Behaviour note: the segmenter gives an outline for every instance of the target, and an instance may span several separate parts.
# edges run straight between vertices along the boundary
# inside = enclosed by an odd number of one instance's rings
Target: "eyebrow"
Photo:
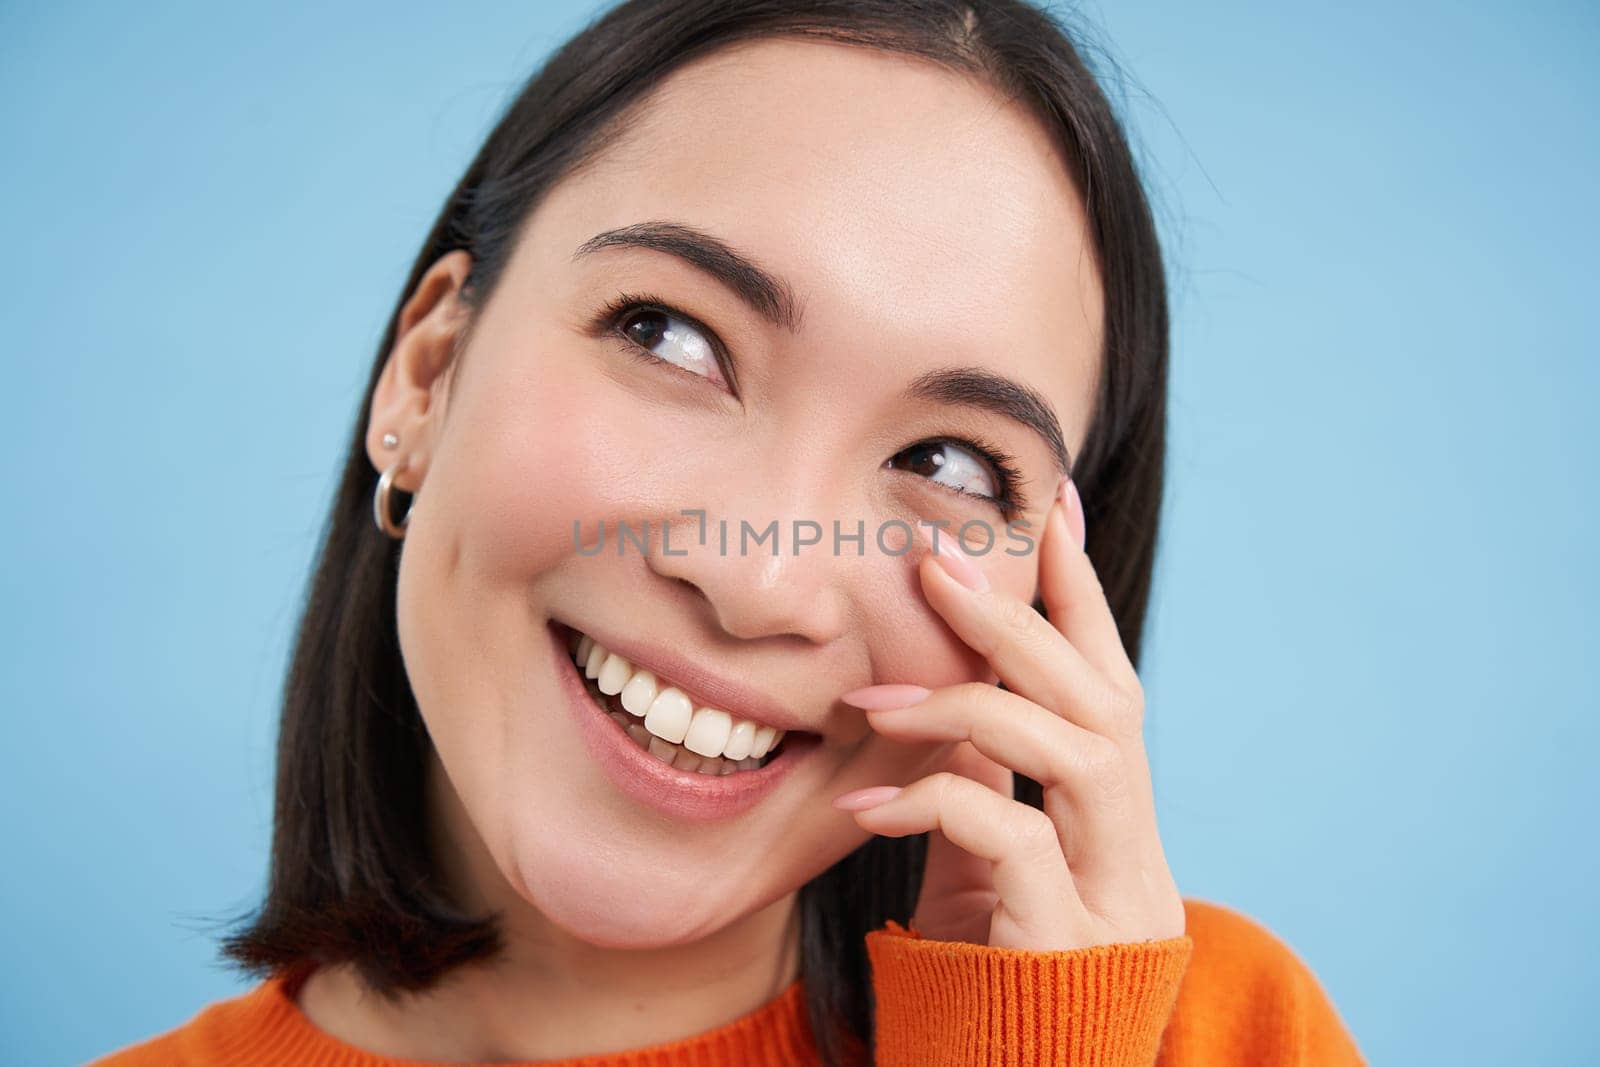
[[[638,248],[663,252],[679,258],[721,282],[770,323],[792,333],[800,330],[802,311],[789,284],[716,236],[678,222],[648,221],[603,231],[585,241],[572,255],[573,261],[607,248]],[[905,390],[904,396],[984,410],[1020,423],[1042,438],[1063,473],[1071,471],[1071,462],[1058,421],[1049,402],[1039,392],[1012,379],[974,366],[933,370],[918,377]]]
[[[802,313],[791,289],[784,281],[720,239],[689,226],[668,222],[644,222],[601,232],[584,242],[573,254],[573,261],[606,248],[628,247],[655,250],[678,257],[724,284],[767,321],[790,332],[799,332]]]
[[[905,390],[905,396],[984,410],[1018,422],[1037,434],[1045,443],[1062,472],[1070,472],[1072,464],[1059,423],[1048,401],[1037,391],[1010,378],[977,367],[958,367],[934,370],[920,375]]]

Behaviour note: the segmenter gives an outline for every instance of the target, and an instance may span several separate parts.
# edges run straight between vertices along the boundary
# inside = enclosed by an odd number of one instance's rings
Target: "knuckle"
[[[997,685],[979,682],[973,684],[970,706],[970,723],[975,731],[981,731],[986,737],[995,738],[1016,728],[1021,698],[1016,694]]]
[[[1094,800],[1101,804],[1111,804],[1119,801],[1126,796],[1128,786],[1124,762],[1120,747],[1110,739],[1095,734],[1094,740],[1088,743],[1084,756],[1084,766],[1085,780]]]
[[[964,706],[975,707],[987,709],[994,706],[1001,699],[1002,690],[992,683],[977,681],[967,681],[951,687],[951,691],[956,700]]]
[[[1142,685],[1135,684],[1130,687],[1115,687],[1110,689],[1105,701],[1107,712],[1112,728],[1124,735],[1141,734],[1143,727],[1145,703]]]
[[[1062,847],[1054,821],[1041,809],[1024,805],[1012,833],[1013,844],[1029,855],[1043,855],[1061,853]]]
[[[954,800],[960,787],[960,776],[950,771],[938,771],[927,778],[928,787],[940,805]]]
[[[1027,647],[1037,642],[1038,628],[1042,618],[1032,605],[1011,597],[998,598],[995,612],[1002,638],[1007,641]]]

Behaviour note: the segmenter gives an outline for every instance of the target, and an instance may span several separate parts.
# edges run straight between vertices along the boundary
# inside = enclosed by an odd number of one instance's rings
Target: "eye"
[[[616,327],[623,337],[647,351],[656,358],[726,386],[715,344],[700,327],[684,316],[654,306],[635,306],[624,310],[616,317]]]
[[[922,476],[954,491],[990,502],[1007,512],[1014,510],[1013,492],[1016,477],[1005,458],[977,445],[950,440],[932,440],[919,443],[901,451],[887,461],[886,466]]]

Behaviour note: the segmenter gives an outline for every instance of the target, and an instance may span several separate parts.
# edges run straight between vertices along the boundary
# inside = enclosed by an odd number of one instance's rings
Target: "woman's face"
[[[463,892],[498,906],[526,904],[584,942],[625,948],[697,941],[789,894],[866,840],[831,798],[860,786],[907,783],[937,768],[949,747],[886,741],[838,695],[869,683],[903,682],[932,687],[993,676],[924,603],[914,571],[925,541],[903,553],[905,528],[967,528],[991,584],[1027,602],[1035,593],[1037,536],[1063,470],[1047,424],[1074,455],[1087,429],[1101,345],[1101,297],[1079,199],[1043,128],[975,82],[915,60],[839,45],[769,39],[722,52],[676,72],[621,142],[555,188],[530,219],[458,362],[447,365],[448,343],[466,320],[450,289],[464,275],[464,252],[443,259],[412,305],[374,399],[368,450],[380,470],[406,456],[398,486],[417,491],[401,556],[397,611],[405,665],[443,771],[434,802]],[[633,703],[669,735],[684,716],[715,744],[719,719],[700,727],[698,707],[724,709],[731,742],[741,719],[791,728],[769,770],[681,771],[645,751],[584,692],[569,650],[580,632],[657,673],[687,698],[657,713],[642,681]],[[725,277],[728,259],[639,246],[615,234],[648,225],[667,236],[710,235],[759,267],[779,287]],[[607,318],[606,307],[630,295],[648,305]],[[650,529],[650,552],[615,532]],[[752,798],[739,791],[756,778],[774,779]],[[397,452],[379,444],[386,430],[401,436]],[[754,539],[776,520],[779,541]]]

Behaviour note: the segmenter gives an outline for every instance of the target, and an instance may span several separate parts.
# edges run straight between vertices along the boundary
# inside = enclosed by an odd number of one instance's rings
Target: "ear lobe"
[[[373,391],[366,437],[366,451],[375,469],[381,472],[403,458],[405,467],[395,480],[395,488],[414,493],[424,475],[442,422],[443,405],[457,348],[469,320],[469,310],[461,295],[472,261],[466,250],[455,250],[439,258],[424,274],[398,315],[395,340]],[[386,434],[399,440],[392,448],[384,444]]]

